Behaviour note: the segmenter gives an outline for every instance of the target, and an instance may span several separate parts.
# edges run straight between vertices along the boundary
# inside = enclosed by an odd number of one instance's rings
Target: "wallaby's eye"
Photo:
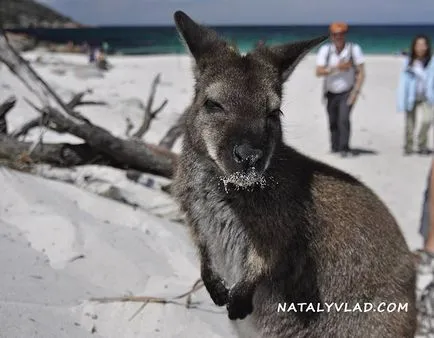
[[[280,109],[276,109],[274,110],[270,112],[269,112],[267,117],[271,119],[276,119],[283,115],[283,113]]]
[[[223,110],[223,106],[213,100],[207,99],[204,104],[205,108],[210,112],[219,111]]]

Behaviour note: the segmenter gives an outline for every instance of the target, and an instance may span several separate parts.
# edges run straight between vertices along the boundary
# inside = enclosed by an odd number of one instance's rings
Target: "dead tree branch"
[[[45,163],[61,167],[67,167],[91,164],[96,164],[109,165],[118,168],[123,168],[123,164],[115,161],[115,160],[109,157],[105,157],[94,151],[88,144],[50,143],[38,144],[31,153],[28,152],[33,143],[20,141],[8,135],[4,135],[0,134],[0,158],[2,158],[13,161],[17,159],[24,154],[27,154],[29,161],[36,163]]]
[[[129,168],[151,173],[170,178],[173,174],[173,170],[177,160],[177,156],[169,151],[159,148],[158,146],[148,145],[136,139],[123,140],[116,137],[106,130],[92,124],[77,124],[58,112],[56,108],[46,107],[42,110],[49,118],[50,123],[54,123],[55,129],[64,131],[84,140],[93,149],[104,156],[112,158],[115,162],[124,164],[124,168]]]
[[[153,110],[152,108],[154,101],[157,87],[160,81],[161,74],[157,74],[152,83],[151,88],[151,92],[150,92],[146,106],[141,105],[142,110],[144,111],[144,115],[142,123],[138,130],[132,136],[136,138],[141,138],[149,128],[152,120],[156,117],[159,112],[165,107],[168,102],[166,98],[157,109]]]
[[[133,123],[130,121],[132,120],[127,117],[126,120],[126,128],[125,135],[126,137],[130,137],[130,134],[132,130],[134,127]]]
[[[58,133],[65,133],[65,130],[58,127],[53,123],[50,120],[46,112],[41,109],[37,107],[31,102],[27,98],[23,99],[36,110],[40,113],[40,116],[33,119],[27,122],[22,126],[16,130],[10,135],[16,139],[22,136],[26,136],[29,131],[34,128],[39,127],[47,127],[52,130]]]
[[[18,138],[22,136],[26,136],[29,131],[34,128],[42,126],[48,126],[49,120],[45,113],[38,109],[37,109],[41,115],[41,116],[33,119],[27,122],[22,126],[18,129],[13,132],[12,135],[13,137]],[[82,101],[83,95],[92,93],[91,89],[84,91],[74,95],[70,101],[66,105],[71,109],[72,109],[79,105],[88,105],[92,104],[99,105],[105,105],[106,103],[102,101]],[[56,129],[53,125],[49,128],[59,133],[64,133],[64,131],[60,129]],[[36,109],[36,106],[31,105]]]
[[[43,106],[58,106],[63,112],[76,120],[76,122],[87,122],[89,121],[78,113],[71,110],[60,98],[55,92],[33,69],[10,44],[6,37],[4,31],[1,31],[0,38],[0,61],[4,63],[24,84],[30,91],[34,93],[43,104]]]
[[[9,96],[0,106],[0,134],[7,134],[8,130],[6,118],[6,114],[15,106],[16,102],[16,97],[14,96]]]
[[[166,149],[172,149],[176,141],[183,133],[186,117],[189,108],[187,108],[178,119],[176,123],[170,128],[166,134],[162,139],[158,145]]]
[[[89,105],[107,105],[107,103],[103,101],[84,101],[83,99],[86,94],[92,94],[94,90],[89,89],[85,90],[85,91],[75,94],[67,104],[68,109],[73,109],[78,106]]]
[[[186,298],[185,306],[188,307],[191,303],[191,295],[199,290],[204,287],[203,281],[199,278],[194,284],[192,288],[188,291],[180,295],[173,297],[169,298],[146,296],[135,296],[113,297],[95,298],[91,298],[90,301],[102,303],[123,302],[143,302],[145,305],[149,303],[169,304],[184,305],[176,301],[181,299]]]
[[[108,131],[91,123],[69,107],[61,100],[50,86],[44,81],[39,76],[27,62],[16,52],[10,46],[4,35],[0,35],[0,61],[6,64],[9,68],[41,101],[41,108],[37,108],[35,104],[31,104],[43,115],[47,116],[47,126],[52,129],[64,131],[82,139],[92,151],[92,154],[97,154],[105,158],[111,159],[116,163],[122,164],[123,168],[133,169],[167,177],[172,177],[177,160],[177,155],[158,146],[148,145],[135,138],[126,140],[115,137]],[[35,143],[32,152],[39,147],[45,146]],[[148,101],[150,108],[152,103],[151,95]],[[79,95],[76,94],[74,102],[78,101]],[[54,101],[55,105],[50,104],[50,100]]]
[[[66,105],[69,109],[73,109],[74,108],[81,102],[82,102],[82,98],[87,94],[91,94],[93,90],[89,89],[85,90],[85,91],[75,94],[72,98]]]
[[[47,117],[44,115],[41,116],[33,119],[27,122],[19,128],[12,133],[11,136],[15,138],[18,138],[22,136],[26,136],[28,132],[32,129],[40,126],[46,124],[46,121],[45,121]]]
[[[107,105],[107,102],[103,101],[82,101],[76,104],[76,106],[92,105],[105,106]]]

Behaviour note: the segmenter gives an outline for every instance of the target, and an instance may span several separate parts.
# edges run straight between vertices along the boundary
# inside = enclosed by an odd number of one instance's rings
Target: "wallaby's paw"
[[[222,306],[228,303],[228,297],[229,291],[225,286],[222,281],[219,281],[211,286],[208,290],[209,294],[213,301],[217,306]]]
[[[235,292],[234,294],[231,289],[229,293],[229,299],[227,304],[228,316],[230,320],[243,319],[248,315],[252,313],[253,311],[252,297],[250,296],[240,295]]]

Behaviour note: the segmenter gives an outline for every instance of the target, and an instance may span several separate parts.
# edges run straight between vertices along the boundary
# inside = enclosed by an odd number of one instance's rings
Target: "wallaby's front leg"
[[[233,320],[238,319],[244,319],[245,317],[253,312],[253,297],[257,286],[262,277],[267,270],[268,265],[263,257],[257,252],[253,246],[250,246],[246,251],[244,260],[245,264],[241,279],[230,288],[229,293],[229,297],[227,307],[229,319]]]
[[[228,316],[230,320],[243,319],[248,315],[253,312],[253,297],[256,287],[256,283],[248,280],[244,280],[236,283],[229,291],[228,304],[227,303]]]
[[[208,251],[205,245],[200,245],[201,265],[201,277],[208,292],[210,296],[216,305],[221,306],[227,304],[228,300],[228,296],[229,290],[225,286],[222,279],[220,277],[212,268],[210,259]]]

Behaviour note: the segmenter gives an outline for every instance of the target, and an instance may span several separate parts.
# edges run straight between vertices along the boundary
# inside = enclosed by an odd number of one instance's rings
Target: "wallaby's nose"
[[[250,167],[254,166],[263,155],[263,154],[262,150],[253,148],[250,145],[246,144],[241,144],[243,145],[238,145],[234,147],[233,152],[233,156],[236,162],[241,163],[242,163],[249,166]]]

